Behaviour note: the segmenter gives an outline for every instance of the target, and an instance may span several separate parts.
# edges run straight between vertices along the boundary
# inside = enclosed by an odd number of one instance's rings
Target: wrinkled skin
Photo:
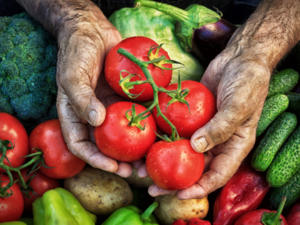
[[[201,81],[216,94],[218,112],[208,124],[195,132],[191,139],[191,144],[195,151],[206,152],[207,171],[199,181],[194,185],[177,193],[179,198],[200,198],[223,186],[235,172],[254,144],[257,124],[267,92],[271,72],[278,62],[295,43],[299,40],[300,2],[291,0],[265,0],[245,24],[237,31],[225,50],[211,62]],[[104,57],[108,50],[121,39],[119,34],[94,4],[87,0],[76,0],[72,1],[60,0],[17,0],[22,6],[57,37],[59,45],[58,67],[57,74],[58,89],[57,106],[65,140],[72,152],[94,167],[117,173],[125,177],[131,174],[131,165],[123,163],[119,163],[101,154],[92,142],[88,132],[88,124],[95,126],[100,125],[105,117],[105,109],[103,104],[108,104],[115,100],[115,97],[101,78],[98,86],[97,99],[94,91],[102,68]],[[153,185],[149,187],[149,195],[156,196],[170,192]],[[145,168],[142,164],[138,173],[142,177],[147,175]]]

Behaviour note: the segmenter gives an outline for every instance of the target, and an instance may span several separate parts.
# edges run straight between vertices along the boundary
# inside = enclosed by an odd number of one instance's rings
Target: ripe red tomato
[[[43,175],[44,174],[39,173],[35,173],[37,174],[33,174],[29,184],[30,190],[28,190],[28,192],[23,193],[25,210],[27,209],[29,212],[32,208],[32,205],[33,201],[40,197],[47,191],[51,189],[53,189],[59,186],[59,181]],[[22,175],[26,183],[30,178],[25,171],[26,170],[22,170]]]
[[[149,61],[148,52],[152,47],[158,46],[158,44],[151,39],[146,37],[138,36],[136,37],[131,37],[123,40],[118,44],[111,49],[106,57],[105,66],[105,77],[107,81],[114,91],[115,91],[120,95],[128,99],[128,95],[124,92],[119,84],[121,71],[129,71],[127,72],[122,72],[122,76],[124,77],[128,76],[128,73],[139,75],[131,78],[130,81],[143,80],[147,80],[144,74],[138,65],[133,62],[123,55],[117,52],[119,48],[123,48],[132,54],[140,60]],[[152,64],[149,64],[148,69],[153,79],[157,86],[164,87],[168,85],[171,80],[172,76],[172,70],[168,69],[169,70],[162,69]],[[133,100],[140,101],[145,101],[153,99],[153,91],[151,85],[148,83],[146,84],[135,85],[132,89],[128,90],[131,93],[139,96]],[[164,55],[166,59],[170,59],[167,52],[160,47],[157,58]],[[161,66],[168,68],[172,68],[172,64],[168,63],[162,64]],[[151,52],[155,53],[157,49],[156,49]]]
[[[2,198],[0,196],[0,222],[12,221],[17,220],[20,218],[23,212],[24,206],[24,202],[22,194],[19,187],[17,183],[14,183],[9,189],[8,191],[13,194],[8,197]],[[2,187],[6,186],[9,182],[9,181],[8,177],[0,174],[0,183]]]
[[[263,225],[266,223],[262,223],[262,221],[261,220],[264,213],[276,212],[277,211],[273,211],[266,209],[258,209],[256,210],[255,210],[248,212],[240,217],[239,220],[238,218],[234,224],[235,225]],[[288,224],[285,218],[281,215],[280,216],[281,221],[280,225],[288,225]],[[278,223],[273,223],[276,224]]]
[[[156,136],[156,125],[152,115],[148,117],[140,122],[141,126],[145,129],[141,129],[135,126],[130,126],[128,120],[125,115],[131,109],[133,104],[135,105],[136,115],[146,110],[144,106],[129,102],[121,101],[123,102],[118,102],[111,105],[107,108],[106,117],[103,123],[99,126],[95,128],[94,133],[96,144],[100,151],[106,155],[117,160],[122,161],[131,162],[139,159],[143,157],[150,146],[154,143]],[[132,115],[131,111],[128,115]]]
[[[157,186],[165,189],[172,190],[184,189],[192,185],[198,181],[202,174],[204,169],[204,156],[202,153],[198,153],[193,150],[188,139],[182,139],[172,142],[160,141],[153,144],[149,150],[146,157],[146,168],[149,175]]]
[[[11,149],[7,151],[6,155],[9,161],[9,164],[5,158],[4,163],[13,167],[19,167],[23,163],[25,159],[24,156],[27,155],[29,150],[28,145],[28,136],[26,131],[24,127],[18,119],[11,115],[6,113],[0,112],[0,141],[7,140],[11,141],[14,147]],[[0,168],[0,172],[3,171]],[[3,154],[0,154],[0,158],[1,156]]]
[[[65,142],[64,141],[60,125],[59,120],[55,119],[46,121],[40,124],[34,128],[30,135],[29,140],[31,152],[34,152],[38,149],[43,152],[43,156],[46,166],[51,168],[40,167],[40,170],[43,174],[49,177],[57,179],[63,179],[71,177],[75,175],[81,171],[85,167],[85,162],[75,156],[69,151]]]
[[[185,89],[189,91],[187,95],[184,99],[187,101],[188,105],[184,103],[178,101],[168,104],[172,98],[166,93],[162,92],[159,95],[159,105],[162,112],[174,125],[177,129],[180,136],[188,138],[192,136],[195,131],[204,125],[212,118],[216,111],[215,97],[214,96],[209,89],[205,87],[202,83],[195,81],[186,80],[181,83],[183,89]],[[162,117],[157,115],[157,111],[155,107],[153,114],[159,128],[167,134],[171,134],[171,128]],[[179,84],[172,84],[165,88],[168,90],[176,90]]]

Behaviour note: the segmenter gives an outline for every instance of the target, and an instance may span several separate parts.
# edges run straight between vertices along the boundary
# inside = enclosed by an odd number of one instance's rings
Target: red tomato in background
[[[29,150],[28,143],[28,136],[26,131],[24,127],[18,119],[11,115],[6,113],[1,112],[0,115],[0,141],[3,140],[7,140],[11,141],[14,147],[14,148],[7,151],[6,155],[9,161],[9,164],[5,158],[4,163],[13,167],[17,167],[21,166],[25,159],[24,156],[28,154]],[[0,154],[1,158],[2,154]],[[4,171],[2,170],[0,169],[0,171]]]
[[[262,216],[264,213],[271,212],[275,212],[277,211],[273,211],[266,209],[256,209],[258,210],[251,211],[245,214],[238,219],[234,224],[235,225],[264,225],[261,221]],[[280,216],[281,220],[281,225],[288,225],[288,224],[285,218],[281,215]]]
[[[149,150],[146,157],[146,168],[149,175],[152,179],[156,185],[164,189],[173,190],[184,189],[192,185],[198,181],[202,174],[204,169],[204,156],[202,153],[198,153],[193,150],[190,144],[190,141],[186,139],[182,139],[177,141],[172,142],[160,141],[153,144]]]
[[[34,128],[30,135],[29,140],[31,152],[35,152],[37,148],[43,152],[43,156],[45,163],[49,168],[41,167],[40,170],[43,174],[49,177],[57,179],[63,179],[71,177],[75,175],[81,171],[85,167],[85,162],[78,158],[69,151],[65,142],[64,141],[60,125],[59,120],[55,119],[53,120],[45,121]]]
[[[184,99],[187,101],[188,105],[178,101],[167,105],[172,98],[166,93],[162,92],[159,95],[159,105],[162,112],[174,125],[177,129],[180,136],[188,138],[192,136],[195,131],[207,123],[214,115],[216,111],[216,107],[215,98],[211,91],[207,88],[201,83],[196,81],[187,80],[181,82],[182,89],[189,89],[188,95]],[[166,133],[170,135],[171,133],[171,127],[167,123],[161,116],[157,116],[157,112],[156,107],[153,112],[156,121],[159,128]],[[179,84],[172,84],[166,87],[167,90],[176,90]]]
[[[27,192],[28,193],[23,193],[25,210],[30,211],[32,208],[32,204],[37,198],[42,196],[45,192],[51,189],[53,189],[59,186],[59,182],[56,180],[43,175],[41,173],[37,173],[35,174],[30,175],[33,176],[30,181],[29,186],[32,189]],[[23,170],[22,173],[24,179],[26,183],[30,178],[25,170]]]
[[[107,81],[114,91],[120,95],[129,99],[126,93],[122,89],[119,84],[120,78],[120,71],[125,70],[132,74],[137,74],[140,76],[135,76],[129,80],[131,81],[142,80],[147,80],[144,74],[138,65],[133,62],[123,55],[117,52],[119,48],[123,48],[132,54],[139,59],[145,61],[149,61],[148,52],[152,47],[159,46],[156,42],[146,37],[139,36],[135,37],[131,37],[123,40],[118,44],[111,49],[106,57],[105,66],[105,77]],[[162,69],[152,64],[149,64],[148,69],[154,81],[158,86],[163,87],[167,86],[170,82],[172,77],[172,70],[168,70]],[[153,99],[153,91],[151,86],[148,82],[147,84],[136,85],[128,91],[131,93],[139,96],[133,100],[140,101],[145,101]],[[160,48],[158,55],[158,57],[163,56],[167,59],[170,59],[167,52],[164,49]],[[162,66],[168,68],[172,68],[172,64],[162,64]],[[123,71],[121,76],[125,77],[129,74]],[[156,49],[151,52],[155,53]]]
[[[288,212],[287,220],[289,225],[299,225],[300,223],[300,202],[296,203],[292,206],[292,207],[289,213]]]
[[[145,119],[141,121],[141,126],[145,128],[142,130],[135,126],[130,126],[128,120],[125,116],[126,112],[132,109],[132,105],[135,104],[136,115],[146,110],[146,108],[141,105],[123,101],[124,102],[118,102],[111,105],[106,109],[106,117],[103,123],[99,126],[95,128],[94,133],[96,144],[100,151],[104,154],[112,158],[120,161],[131,162],[139,159],[143,157],[146,153],[149,148],[154,142],[156,138],[156,125],[154,119],[151,115]]]
[[[24,202],[22,194],[19,187],[17,183],[16,183],[12,185],[12,186],[8,191],[13,194],[8,197],[2,198],[0,196],[0,222],[2,222],[18,220],[21,216],[23,212],[24,208]],[[6,176],[0,174],[1,185],[2,187],[6,186],[9,182],[9,178]]]

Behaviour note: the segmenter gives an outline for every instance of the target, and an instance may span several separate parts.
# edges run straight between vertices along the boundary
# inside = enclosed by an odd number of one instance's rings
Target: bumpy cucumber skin
[[[275,156],[278,151],[283,144],[296,127],[297,125],[297,118],[295,114],[287,112],[283,112],[271,125],[268,129],[266,133],[258,145],[253,154],[251,163],[253,168],[258,171],[264,171],[268,168]]]
[[[293,93],[288,93],[287,95],[289,99],[289,105],[288,110],[289,110],[296,113],[299,117],[300,115],[300,93],[295,93],[291,92]]]
[[[272,208],[275,209],[277,209],[281,201],[283,196],[286,196],[287,200],[286,199],[285,207],[288,207],[292,205],[300,196],[300,171],[298,171],[284,186],[277,188],[275,188],[271,189],[270,194],[269,200]]]
[[[279,94],[269,98],[265,101],[261,115],[258,124],[256,132],[256,136],[260,136],[275,119],[283,112],[287,109],[289,104],[289,100],[287,96],[283,94]]]
[[[297,173],[300,168],[300,128],[299,125],[296,129],[288,139],[278,153],[275,158],[272,162],[267,172],[267,176],[266,177],[269,184],[273,187],[279,187],[285,184],[293,175]]]
[[[299,79],[299,75],[297,71],[293,69],[284,69],[272,75],[270,82],[268,94],[268,97],[275,96],[273,95],[279,94],[283,94],[288,92],[292,90],[297,84]]]

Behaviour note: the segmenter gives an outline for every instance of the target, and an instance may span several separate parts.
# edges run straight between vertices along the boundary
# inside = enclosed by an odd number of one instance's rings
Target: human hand
[[[257,55],[254,49],[248,48],[240,45],[240,43],[232,41],[226,49],[211,62],[202,78],[201,82],[209,88],[212,92],[216,94],[217,106],[217,112],[213,118],[204,126],[196,131],[191,138],[191,144],[194,150],[198,152],[205,152],[205,159],[207,166],[206,171],[198,182],[192,186],[186,189],[177,192],[177,196],[182,199],[201,198],[205,196],[226,184],[226,183],[237,170],[254,145],[256,134],[256,128],[268,90],[268,86],[271,70]],[[155,185],[149,186],[149,195],[156,196],[170,193],[169,191],[163,190]],[[145,174],[141,170],[140,174]]]
[[[96,146],[91,140],[89,129],[89,125],[94,127],[99,125],[105,120],[105,107],[118,99],[110,88],[100,74],[103,66],[105,54],[115,45],[121,40],[121,36],[109,21],[105,17],[97,7],[81,12],[81,18],[85,18],[71,25],[66,23],[58,38],[59,48],[57,67],[57,82],[58,86],[57,105],[58,113],[65,141],[72,153],[94,167],[118,174],[125,177],[131,175],[131,168],[129,164],[125,163],[120,163],[100,153]],[[97,90],[95,95],[96,84],[98,84]]]

